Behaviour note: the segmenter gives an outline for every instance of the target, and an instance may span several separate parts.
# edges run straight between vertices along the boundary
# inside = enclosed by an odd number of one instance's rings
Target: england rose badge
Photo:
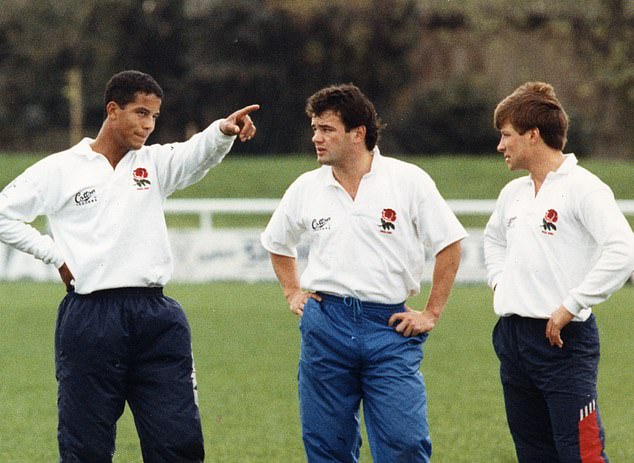
[[[139,167],[133,170],[133,180],[138,189],[148,189],[151,182],[148,178],[148,172],[146,168],[142,167]]]
[[[384,233],[391,234],[394,229],[395,231],[395,223],[397,219],[397,215],[395,211],[389,208],[382,209],[381,223],[380,228],[381,226],[381,232]]]
[[[559,217],[557,211],[554,209],[550,209],[546,212],[542,222],[542,232],[546,234],[552,235],[557,229],[556,223]]]

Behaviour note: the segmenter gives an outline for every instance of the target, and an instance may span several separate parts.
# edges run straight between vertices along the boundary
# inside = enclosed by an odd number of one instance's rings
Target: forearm
[[[41,234],[40,232],[28,224],[0,215],[0,241],[18,250],[31,255],[47,264],[53,264],[58,268],[63,264],[64,259],[50,236]]]
[[[286,299],[289,305],[289,310],[299,316],[302,316],[304,307],[308,299],[314,299],[321,302],[321,298],[317,293],[301,290],[295,257],[287,256],[271,253],[271,259],[274,270],[282,288]]]
[[[595,265],[586,276],[580,285],[570,290],[568,297],[563,301],[563,305],[571,312],[577,316],[583,308],[596,306],[605,300],[622,286],[631,276],[634,269],[634,243],[623,243],[622,245],[612,247],[604,252]]]
[[[388,322],[388,326],[395,326],[395,331],[407,337],[431,331],[437,324],[447,303],[456,274],[459,266],[461,254],[461,246],[460,241],[456,241],[439,252],[436,257],[430,293],[425,309],[421,312],[409,309],[404,312],[398,312],[392,315]]]
[[[149,148],[154,151],[154,157],[161,180],[161,184],[167,196],[178,190],[191,185],[201,180],[211,168],[220,163],[229,152],[236,137],[222,134],[219,128],[219,121],[216,121],[204,130],[196,134],[186,141],[167,145],[154,145]]]
[[[601,251],[600,256],[593,266],[576,287],[571,289],[563,304],[569,311],[576,315],[583,309],[587,307],[592,307],[604,301],[630,278],[634,269],[634,235],[630,226],[616,204],[611,193],[605,189],[587,196],[582,204],[580,216],[582,222],[597,244]]]
[[[221,162],[224,157],[228,154],[232,147],[236,137],[232,135],[225,135],[220,129],[220,120],[213,123],[202,132],[203,137],[201,141],[194,151],[198,152],[200,163],[207,169],[213,167]]]
[[[458,241],[448,246],[438,253],[436,256],[432,280],[432,285],[425,310],[433,314],[436,318],[440,318],[449,298],[454,281],[459,267],[461,256],[461,243]]]
[[[272,265],[277,278],[282,288],[285,297],[288,300],[291,295],[301,290],[297,268],[296,259],[292,257],[271,253],[270,256]]]

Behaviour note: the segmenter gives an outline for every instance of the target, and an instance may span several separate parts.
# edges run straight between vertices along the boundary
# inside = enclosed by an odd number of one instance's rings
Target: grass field
[[[299,425],[296,389],[296,367],[298,351],[297,320],[288,311],[276,284],[223,283],[200,285],[171,285],[166,292],[183,303],[192,325],[200,398],[208,462],[289,463],[304,461]],[[515,461],[511,440],[506,427],[496,361],[490,342],[490,332],[495,322],[489,290],[482,286],[457,286],[441,322],[426,344],[422,369],[428,386],[430,423],[434,445],[433,461],[439,463],[510,463]],[[56,388],[53,363],[53,334],[57,301],[62,295],[61,287],[53,284],[19,283],[0,283],[2,323],[0,330],[0,461],[8,463],[56,462]],[[602,415],[607,431],[607,447],[612,462],[625,463],[634,461],[634,441],[631,437],[634,405],[632,359],[634,355],[634,341],[632,337],[634,288],[630,284],[596,309],[602,339],[602,356],[599,385]],[[141,462],[140,450],[130,414],[127,410],[120,422],[115,463]],[[363,445],[362,462],[371,462],[368,447]],[[423,303],[420,296],[412,301],[415,306]]]
[[[215,283],[202,285],[169,285],[167,293],[182,302],[191,321],[208,462],[291,463],[304,461],[298,418],[296,383],[298,344],[297,320],[289,314],[277,284]],[[489,290],[483,286],[456,286],[445,315],[425,346],[423,367],[429,394],[429,413],[436,463],[510,463],[515,461],[511,439],[506,427],[496,361],[489,335],[495,322]],[[53,360],[53,335],[57,302],[62,296],[61,285],[0,281],[0,463],[56,462],[56,388]],[[607,430],[607,449],[613,463],[634,463],[634,442],[632,435],[634,416],[634,339],[630,333],[634,322],[634,287],[630,284],[596,309],[602,340],[602,356],[599,383],[602,416]],[[174,197],[279,197],[297,175],[316,166],[312,155],[273,157],[230,157],[198,184],[178,193]],[[503,185],[516,174],[508,173],[499,156],[479,158],[455,156],[421,157],[407,158],[429,171],[445,198],[495,198]],[[634,199],[633,162],[581,161],[610,185],[619,199]],[[127,410],[120,422],[115,463],[141,462],[140,451],[132,420]],[[38,158],[25,155],[0,155],[0,189]],[[214,220],[216,226],[262,225],[265,216],[245,223],[242,217],[227,217]],[[362,446],[362,463],[371,462],[367,445]],[[187,226],[191,221],[172,221],[170,225]],[[421,307],[424,294],[411,303],[416,307]]]
[[[219,198],[262,197],[279,198],[290,184],[300,173],[317,167],[314,156],[310,154],[275,156],[230,156],[216,167],[200,182],[184,190],[175,193],[174,198],[214,197]],[[423,167],[433,178],[444,197],[455,199],[487,199],[496,198],[502,186],[512,178],[524,174],[509,172],[503,162],[501,155],[479,156],[447,156],[415,156],[400,158]],[[579,163],[601,177],[613,190],[617,199],[634,199],[634,184],[631,180],[634,174],[634,162],[622,160],[605,161],[593,159],[588,160],[582,159]],[[0,189],[41,156],[21,154],[0,154]]]

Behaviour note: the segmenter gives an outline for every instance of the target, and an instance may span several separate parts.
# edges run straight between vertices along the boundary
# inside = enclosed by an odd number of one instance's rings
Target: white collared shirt
[[[603,301],[624,284],[634,270],[634,234],[617,205],[611,189],[594,175],[578,165],[574,154],[569,154],[557,171],[548,174],[537,195],[530,175],[510,181],[501,191],[494,211],[485,229],[484,246],[489,286],[495,289],[494,310],[498,316],[518,315],[526,317],[546,319],[563,304],[574,315],[576,321],[584,321],[591,315],[591,307]]]
[[[163,209],[164,200],[175,191],[197,182],[229,152],[235,138],[223,135],[216,120],[210,127],[183,143],[144,146],[139,150],[127,152],[114,170],[105,157],[91,149],[92,140],[87,138],[65,151],[48,156],[33,165],[6,187],[0,195],[0,240],[59,268],[65,261],[74,276],[76,293],[84,294],[98,290],[122,287],[164,286],[172,275],[172,258]],[[46,215],[53,238],[41,234],[26,223],[41,215]]]
[[[307,266],[302,274],[300,283],[303,288],[356,297],[362,300],[388,304],[399,303],[419,292],[425,260],[425,247],[434,255],[447,246],[465,237],[466,232],[441,196],[429,175],[415,165],[379,155],[379,150],[375,147],[371,170],[362,178],[354,201],[335,179],[330,166],[325,166],[302,175],[289,187],[261,237],[262,246],[272,253],[296,258],[296,248],[302,238],[307,238],[310,247]]]

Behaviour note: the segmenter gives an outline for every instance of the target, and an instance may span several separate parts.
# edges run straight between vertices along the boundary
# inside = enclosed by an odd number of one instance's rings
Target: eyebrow
[[[153,112],[151,109],[143,105],[140,105],[136,107],[135,106],[134,110],[139,111],[144,111],[148,113],[153,114],[157,116],[160,115],[160,111]]]
[[[334,128],[334,125],[330,123],[325,122],[322,122],[318,123],[311,123],[311,127],[314,128]]]

